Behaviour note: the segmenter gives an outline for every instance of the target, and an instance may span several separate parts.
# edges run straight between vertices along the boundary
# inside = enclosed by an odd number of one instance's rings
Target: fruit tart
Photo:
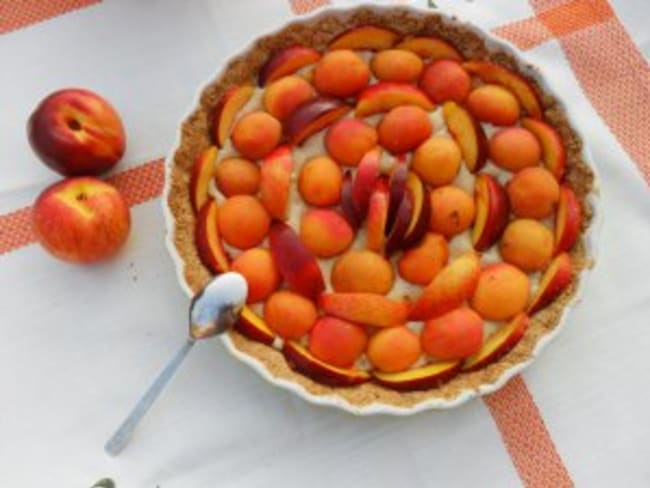
[[[521,63],[514,51],[474,27],[443,15],[400,8],[347,10],[327,11],[262,38],[230,63],[203,91],[190,116],[183,122],[178,146],[168,162],[166,201],[170,226],[170,244],[183,282],[193,294],[213,275],[229,270],[240,272],[250,285],[247,301],[236,328],[225,339],[229,348],[271,380],[317,402],[337,405],[355,412],[409,412],[428,407],[449,407],[479,393],[490,392],[530,361],[546,337],[553,335],[578,287],[578,277],[592,264],[585,236],[593,217],[593,173],[563,105],[545,86],[536,70]]]

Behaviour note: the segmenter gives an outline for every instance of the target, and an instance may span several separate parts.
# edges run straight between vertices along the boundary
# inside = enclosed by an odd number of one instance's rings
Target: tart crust
[[[571,252],[574,269],[574,280],[568,289],[546,308],[533,316],[525,335],[515,348],[500,360],[476,372],[459,374],[441,387],[427,391],[397,392],[371,382],[353,387],[328,387],[290,369],[281,352],[264,344],[252,341],[235,331],[230,332],[231,343],[240,352],[260,362],[272,376],[300,385],[314,396],[337,396],[355,408],[375,403],[401,408],[411,408],[426,401],[437,399],[451,401],[470,390],[497,382],[507,370],[530,359],[539,341],[557,326],[565,308],[577,291],[581,271],[593,265],[582,238],[592,219],[593,210],[587,199],[594,186],[594,174],[584,161],[582,141],[570,124],[561,103],[552,95],[544,91],[535,78],[535,68],[518,62],[509,50],[484,37],[473,27],[434,13],[397,8],[379,10],[361,7],[347,11],[343,14],[339,12],[325,13],[312,20],[294,22],[274,34],[260,38],[255,44],[230,62],[220,75],[203,90],[199,105],[182,124],[180,142],[167,169],[168,205],[175,223],[172,242],[182,262],[184,279],[193,292],[197,292],[212,276],[199,259],[194,241],[195,216],[190,204],[189,177],[193,163],[200,153],[211,144],[211,124],[214,108],[222,93],[233,85],[256,84],[257,73],[272,52],[282,47],[299,44],[324,50],[332,38],[349,28],[365,24],[371,24],[391,29],[403,35],[429,35],[438,36],[451,42],[466,59],[490,60],[517,72],[529,81],[541,97],[546,120],[559,131],[567,150],[567,167],[566,180],[579,198],[583,210],[582,235]]]

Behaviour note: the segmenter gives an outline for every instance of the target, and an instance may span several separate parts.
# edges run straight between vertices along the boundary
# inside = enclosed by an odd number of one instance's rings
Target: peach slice
[[[352,367],[361,354],[365,351],[368,340],[367,332],[364,327],[332,317],[320,317],[314,325],[309,336],[309,352],[322,361],[333,366],[344,368]]]
[[[395,46],[395,49],[407,50],[416,54],[423,58],[434,61],[442,59],[446,59],[459,61],[463,58],[458,51],[448,42],[436,37],[430,37],[418,36],[405,39]]]
[[[262,161],[261,166],[260,191],[260,200],[271,216],[281,220],[285,219],[288,211],[290,194],[291,174],[293,166],[293,161],[291,149],[288,145],[284,145],[277,148]]]
[[[415,204],[413,195],[407,191],[404,197],[401,201],[397,210],[394,221],[386,240],[385,253],[388,257],[403,246],[404,238],[407,232],[415,210]]]
[[[554,255],[570,250],[574,245],[578,238],[580,233],[582,216],[582,212],[579,200],[571,188],[564,185],[560,187],[560,196],[556,216],[555,225],[554,248]]]
[[[345,218],[353,229],[357,229],[361,223],[361,218],[357,215],[353,199],[353,179],[351,171],[347,170],[344,175],[341,187],[341,209]]]
[[[374,191],[370,197],[366,222],[366,248],[379,253],[383,252],[384,246],[389,203],[388,184],[384,178],[380,178],[377,182]]]
[[[330,42],[329,47],[330,50],[346,49],[359,50],[368,50],[381,51],[389,48],[398,40],[398,34],[391,30],[371,25],[365,25],[348,30],[339,35]]]
[[[509,89],[518,99],[521,105],[533,119],[541,119],[543,115],[543,111],[541,101],[535,89],[527,79],[499,65],[486,61],[470,61],[463,63],[463,67],[469,72],[478,75],[485,83],[493,83],[501,85]]]
[[[210,146],[201,153],[195,162],[191,172],[189,188],[192,206],[195,213],[199,211],[208,199],[208,190],[210,182],[215,174],[215,164],[218,154],[218,149],[214,146]]]
[[[501,358],[514,348],[524,335],[529,323],[529,319],[526,314],[522,313],[515,317],[508,323],[504,325],[486,340],[479,352],[465,360],[462,365],[462,371],[476,371],[493,362]]]
[[[421,367],[397,373],[383,373],[372,371],[373,379],[378,383],[398,391],[406,391],[429,390],[440,386],[458,374],[461,367],[461,361],[448,361],[446,362],[437,362]]]
[[[358,385],[368,381],[370,377],[369,373],[361,370],[340,368],[326,363],[317,358],[297,342],[289,341],[284,343],[282,351],[287,362],[291,368],[301,373],[315,381],[326,385],[340,387],[346,387]]]
[[[358,117],[365,117],[379,113],[387,112],[399,106],[410,105],[418,106],[424,110],[429,111],[433,110],[434,106],[425,93],[411,84],[406,83],[386,82],[379,82],[363,90],[358,96],[355,114]]]
[[[545,271],[539,283],[537,290],[529,307],[528,314],[532,315],[545,307],[549,304],[568,287],[572,280],[572,264],[570,256],[565,251],[556,257]]]
[[[197,224],[195,230],[195,240],[198,254],[201,261],[212,273],[217,274],[227,271],[229,268],[229,257],[222,244],[218,229],[218,206],[214,200],[210,199],[200,210],[197,219]]]
[[[258,82],[260,86],[264,86],[269,82],[290,74],[294,73],[300,69],[319,60],[321,56],[319,52],[314,49],[302,46],[296,45],[290,47],[284,48],[274,53],[260,69],[258,77]]]
[[[388,235],[393,227],[397,213],[401,203],[404,199],[406,192],[406,185],[409,171],[405,160],[398,160],[397,164],[392,169],[390,175],[388,184],[390,193],[388,213],[385,230],[386,235]]]
[[[254,86],[234,86],[223,93],[215,108],[213,123],[213,134],[215,142],[219,147],[223,147],[227,140],[236,117],[239,112],[250,99],[254,91]]]
[[[406,321],[409,314],[410,306],[409,302],[392,300],[380,295],[369,293],[321,293],[319,300],[319,305],[327,314],[353,322],[378,327],[391,327],[403,325]]]
[[[509,200],[505,190],[495,177],[485,174],[481,174],[476,177],[474,195],[475,200],[476,214],[474,224],[472,231],[472,244],[477,251],[484,251],[488,249],[499,240],[508,222],[510,209]]]
[[[323,129],[335,121],[348,113],[352,108],[336,99],[330,98],[318,97],[307,102],[294,111],[288,118],[285,124],[285,132],[291,144],[298,145],[302,144],[307,138]]]
[[[259,342],[269,345],[273,344],[275,336],[274,334],[261,317],[254,313],[248,306],[244,306],[241,312],[238,320],[235,325],[235,329],[250,339]]]
[[[474,293],[480,273],[480,263],[479,256],[473,252],[467,252],[452,261],[436,275],[429,285],[423,289],[420,296],[413,306],[409,315],[409,320],[427,320],[446,313],[460,306]]]
[[[272,224],[269,234],[269,244],[271,252],[281,274],[290,289],[309,298],[315,298],[326,288],[321,271],[315,256],[307,249],[293,229],[284,223],[276,221]]]
[[[555,176],[558,181],[562,180],[564,176],[566,165],[566,150],[562,139],[557,131],[552,127],[546,123],[532,118],[525,118],[521,120],[521,125],[533,133],[538,139],[542,148],[542,157],[546,168]]]
[[[413,205],[413,209],[410,220],[401,245],[401,249],[407,249],[419,243],[422,238],[426,233],[429,225],[431,214],[431,200],[428,192],[424,184],[418,175],[413,172],[409,172],[407,177],[406,188]]]
[[[358,166],[352,189],[352,201],[357,217],[362,221],[366,216],[370,197],[375,187],[376,182],[380,174],[380,165],[381,151],[378,147],[366,153],[362,158]]]
[[[443,110],[445,121],[450,132],[459,145],[467,167],[470,172],[476,173],[485,165],[489,151],[487,138],[482,127],[470,113],[464,108],[454,102],[450,101],[443,104]]]

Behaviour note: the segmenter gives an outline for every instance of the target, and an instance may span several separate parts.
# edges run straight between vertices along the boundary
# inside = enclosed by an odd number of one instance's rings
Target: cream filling
[[[291,181],[290,207],[287,223],[298,232],[302,214],[308,207],[297,192],[297,181],[302,165],[315,157],[327,155],[324,143],[326,129],[308,138],[301,146],[292,148],[293,166]],[[404,281],[396,271],[393,288],[386,296],[393,299],[406,299],[414,301],[419,295],[423,287]],[[474,248],[471,243],[471,229],[453,237],[449,242],[450,260]],[[432,136],[443,137],[451,137],[445,123],[442,107],[439,106],[429,114],[434,130]],[[458,174],[452,183],[469,193],[473,194],[475,178],[467,169],[463,161]],[[263,89],[256,88],[251,98],[238,114],[237,120],[244,114],[263,109]],[[337,257],[326,259],[317,259],[328,291],[332,291],[331,272]],[[229,138],[219,153],[215,165],[228,158],[237,157],[238,153]],[[502,182],[510,178],[510,174],[488,161],[482,172],[495,176]],[[502,262],[496,245],[481,255],[481,264]],[[387,151],[382,151],[381,168],[382,173],[387,174],[395,163],[395,158]],[[366,240],[365,229],[362,225],[349,249],[364,249]],[[209,188],[210,195],[219,203],[223,202],[226,198],[212,181]],[[484,321],[484,340],[499,327],[500,322]],[[532,297],[538,286],[541,273],[529,274]],[[238,256],[242,251],[222,241],[223,246],[233,258]],[[372,367],[363,355],[354,366],[360,369],[368,370]],[[380,122],[383,114],[377,114],[363,119],[369,124],[375,126]],[[423,328],[423,322],[407,322],[407,326],[418,334]],[[482,124],[488,138],[499,129],[489,124]],[[397,263],[402,251],[395,253],[390,260],[393,265],[393,269],[397,271]],[[263,304],[255,304],[250,308],[261,317],[263,310]],[[423,355],[413,367],[421,366],[428,362],[427,356]],[[281,338],[273,343],[274,348],[281,349],[283,342]],[[552,229],[552,219],[547,219],[542,223]],[[258,247],[268,248],[268,241],[264,240]],[[369,59],[372,54],[363,52],[362,57]],[[344,168],[354,173],[357,169],[350,167]],[[351,112],[345,118],[353,118],[355,113]],[[302,68],[307,72],[310,68]],[[304,337],[302,343],[307,344]]]

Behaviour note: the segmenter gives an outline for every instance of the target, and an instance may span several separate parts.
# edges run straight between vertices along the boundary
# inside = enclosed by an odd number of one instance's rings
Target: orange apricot
[[[377,145],[378,137],[376,129],[365,122],[354,118],[340,120],[332,125],[325,136],[325,145],[328,152],[331,157],[341,164],[350,166],[354,166],[358,165],[363,155]]]
[[[559,200],[560,192],[559,184],[553,174],[543,167],[529,167],[523,169],[516,173],[507,185],[507,192],[513,213],[519,217],[526,218],[541,219],[551,216],[554,212],[555,206]]]
[[[222,161],[216,166],[215,175],[216,184],[219,190],[227,197],[243,194],[257,194],[260,184],[260,168],[254,163],[245,159],[237,158],[229,158]]]
[[[378,127],[379,142],[385,148],[395,154],[401,154],[413,150],[431,135],[433,128],[427,112],[420,107],[409,105],[394,108],[384,116]]]
[[[265,303],[263,316],[267,325],[280,336],[286,339],[298,339],[310,331],[317,319],[317,312],[316,307],[312,301],[298,294],[285,290],[281,290],[272,294]]]
[[[394,278],[392,266],[385,258],[374,252],[367,250],[354,250],[348,252],[339,258],[335,263],[332,270],[331,280],[333,289],[337,292],[363,292],[381,294],[385,294],[389,292],[393,285]]]
[[[322,258],[332,257],[342,252],[349,247],[354,238],[354,233],[350,225],[344,217],[336,211],[323,209],[309,209],[302,215],[300,227],[300,237],[304,245],[315,255]]]
[[[516,97],[510,91],[503,87],[498,85],[487,84],[475,88],[469,95],[467,101],[467,106],[472,114],[480,121],[487,122],[500,126],[507,126],[514,125],[520,117],[520,107]]]
[[[420,337],[422,349],[428,354],[442,360],[455,360],[468,357],[478,352],[482,346],[483,338],[483,320],[477,313],[468,308],[458,308],[443,315],[426,321]]]
[[[299,176],[298,189],[303,199],[308,203],[315,206],[328,206],[337,204],[340,199],[341,189],[343,177],[339,166],[331,159],[323,156],[312,159],[305,163],[302,167]]]
[[[431,210],[430,229],[449,238],[466,230],[471,226],[475,215],[475,206],[473,197],[457,186],[448,185],[432,190],[430,195],[431,201]]]
[[[499,249],[503,260],[514,265],[527,272],[539,271],[545,268],[550,262],[553,251],[553,234],[548,228],[538,221],[530,219],[518,219],[509,223],[502,236]]]
[[[247,303],[256,303],[264,300],[273,292],[277,289],[280,283],[281,279],[279,271],[271,254],[267,249],[256,248],[245,251],[234,259],[231,268],[232,271],[238,272],[244,276],[248,284],[248,292]]]
[[[487,266],[482,269],[476,288],[470,302],[473,309],[486,320],[508,320],[524,310],[529,299],[530,285],[528,276],[516,267],[506,263],[495,263]]]
[[[527,167],[537,165],[540,161],[542,153],[540,144],[536,137],[527,129],[520,127],[509,127],[511,128],[502,129],[493,135],[489,143],[489,152],[491,160],[500,167],[509,171],[515,172]]]
[[[408,51],[395,49],[388,49],[377,53],[373,58],[371,62],[371,68],[376,78],[383,81],[402,82],[415,82],[419,77],[423,68],[423,63],[420,57],[413,53]]]
[[[364,60],[357,54],[353,51],[345,49],[327,52],[320,60],[315,69],[313,77],[313,83],[317,91],[321,94],[344,98],[354,95],[361,90],[366,87],[370,79],[370,69]]]
[[[343,368],[350,368],[365,350],[368,340],[365,328],[356,324],[332,317],[322,317],[317,320],[310,333],[309,340],[309,351],[317,358],[329,364]]]
[[[282,128],[280,122],[273,116],[265,112],[258,111],[245,115],[237,121],[233,129],[231,138],[234,146],[245,158],[252,160],[260,159],[268,155],[279,143],[282,133]]]
[[[441,103],[447,101],[463,102],[469,94],[471,87],[471,77],[457,61],[449,60],[439,60],[428,65],[423,71],[420,83],[421,89],[428,95],[432,102],[437,103]]]
[[[218,229],[220,234],[227,243],[239,249],[247,249],[255,246],[262,242],[268,233],[270,226],[270,218],[266,210],[256,197],[248,195],[237,195],[227,199],[218,210]]]
[[[460,168],[462,160],[462,155],[459,146],[453,139],[446,137],[433,137],[428,139],[415,150],[412,160],[412,169],[421,177],[424,182],[434,186],[439,186],[449,184],[454,180]]]
[[[281,78],[271,83],[265,90],[263,101],[265,109],[272,115],[280,120],[286,119],[294,110],[307,101],[315,97],[315,92],[311,84],[303,78],[299,76],[292,75]]]
[[[370,339],[366,353],[369,360],[375,368],[382,372],[389,373],[395,373],[409,369],[419,358],[421,354],[421,348],[419,339],[417,335],[405,326],[383,329],[374,334]]]
[[[441,234],[427,233],[421,242],[415,247],[408,250],[403,253],[398,262],[398,268],[400,276],[407,281],[424,286],[428,285],[431,281],[446,264],[449,256],[448,244],[445,238]]]

